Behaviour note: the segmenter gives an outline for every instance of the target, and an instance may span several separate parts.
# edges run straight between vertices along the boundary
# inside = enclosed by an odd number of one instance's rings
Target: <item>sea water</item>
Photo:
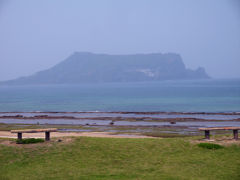
[[[99,83],[91,84],[69,85],[39,85],[17,86],[0,86],[0,112],[12,112],[16,111],[20,112],[37,111],[57,111],[62,112],[66,111],[70,112],[77,111],[104,111],[108,112],[117,111],[131,111],[144,112],[148,111],[187,112],[240,112],[240,79],[227,79],[223,80],[217,79],[211,79],[209,80],[197,80],[173,81],[122,83]]]

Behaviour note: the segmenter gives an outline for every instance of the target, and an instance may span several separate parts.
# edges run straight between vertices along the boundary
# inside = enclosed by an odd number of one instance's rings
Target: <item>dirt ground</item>
[[[239,145],[240,145],[240,139],[236,140],[232,138],[234,137],[224,136],[219,137],[211,138],[210,140],[202,139],[194,140],[190,141],[195,144],[202,143],[212,143],[221,145],[225,146],[229,146],[234,144]]]
[[[136,135],[118,134],[113,134],[106,132],[51,132],[51,137],[72,137],[80,136],[95,137],[100,137],[117,138],[154,138],[152,137],[141,135]],[[45,133],[44,132],[42,133],[24,133],[22,134],[22,138],[43,138],[45,137]],[[0,138],[17,138],[17,134],[16,133],[12,133],[9,131],[0,131]]]

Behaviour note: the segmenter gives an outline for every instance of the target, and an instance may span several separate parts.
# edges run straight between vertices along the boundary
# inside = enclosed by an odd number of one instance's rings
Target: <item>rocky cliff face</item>
[[[76,52],[65,60],[51,68],[37,73],[31,76],[19,78],[14,80],[4,82],[4,84],[71,84],[75,84],[87,82],[122,82],[145,81],[173,80],[182,79],[202,79],[209,78],[204,69],[205,68],[199,68],[195,70],[186,69],[186,68],[181,58],[178,54],[171,53],[165,54],[158,53],[148,54],[120,55],[97,54],[86,52]]]

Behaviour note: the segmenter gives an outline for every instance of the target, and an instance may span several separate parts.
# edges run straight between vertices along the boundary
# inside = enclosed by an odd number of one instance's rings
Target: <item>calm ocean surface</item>
[[[0,86],[0,112],[27,111],[139,111],[167,111],[190,112],[240,112],[240,79],[230,79],[226,80],[209,80],[187,81],[174,81],[152,82],[126,83],[83,84],[81,85],[58,85],[26,86]]]

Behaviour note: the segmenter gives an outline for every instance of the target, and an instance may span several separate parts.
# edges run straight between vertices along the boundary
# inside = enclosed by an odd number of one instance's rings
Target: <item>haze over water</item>
[[[25,86],[6,86],[0,87],[0,112],[11,111],[64,111],[120,111],[161,111],[194,112],[240,112],[240,79],[224,80],[213,80],[181,81],[144,82],[134,83],[111,83],[93,84],[71,85]]]
[[[240,63],[240,0],[234,0],[130,0],[73,0],[69,1],[65,0],[43,0],[39,1],[25,0],[16,1],[12,0],[0,0],[0,81],[13,79],[22,76],[30,75],[38,71],[49,68],[60,62],[74,52],[80,52],[84,51],[97,53],[118,54],[153,53],[168,53],[170,52],[180,54],[187,68],[194,69],[198,67],[204,67],[209,75],[214,78],[240,78],[240,73],[239,69]]]
[[[204,0],[200,1],[184,0],[164,0],[160,1],[148,0],[133,0],[129,1],[125,0],[118,1],[104,0],[80,1],[76,0],[68,1],[33,1],[29,0],[13,1],[0,0],[0,81],[9,80],[23,76],[27,76],[54,66],[76,51],[83,51],[112,54],[159,53],[176,53],[180,55],[186,67],[194,70],[198,67],[204,67],[212,80],[180,81],[147,82],[135,83],[114,83],[66,85],[30,86],[0,86],[0,111],[141,111],[161,111],[212,112],[240,112],[240,79],[240,73],[239,69],[240,63],[240,4],[238,0]],[[237,78],[226,80],[214,80],[214,78]],[[57,75],[67,76],[62,71],[58,71]],[[54,78],[50,72],[45,79]],[[144,72],[149,74],[149,69],[144,69]],[[99,67],[94,62],[92,67]]]

